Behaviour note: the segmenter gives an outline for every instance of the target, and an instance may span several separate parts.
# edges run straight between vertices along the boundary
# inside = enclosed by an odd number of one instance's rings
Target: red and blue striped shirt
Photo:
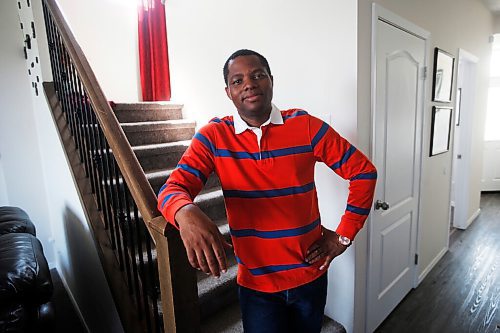
[[[233,117],[215,118],[196,133],[190,145],[158,195],[158,207],[167,221],[175,225],[174,215],[183,206],[191,204],[212,172],[217,174],[221,183],[226,207],[227,217],[236,257],[239,265],[237,283],[248,288],[265,292],[275,292],[296,287],[314,280],[324,273],[318,269],[322,261],[311,265],[305,262],[305,256],[309,247],[321,237],[321,224],[314,175],[315,162],[323,162],[341,177],[349,181],[349,194],[345,212],[336,231],[352,240],[363,225],[371,209],[377,173],[374,165],[358,150],[323,121],[299,109],[280,111],[284,124],[271,123],[262,127],[262,138],[259,146],[254,132],[247,130],[240,134],[235,134]]]

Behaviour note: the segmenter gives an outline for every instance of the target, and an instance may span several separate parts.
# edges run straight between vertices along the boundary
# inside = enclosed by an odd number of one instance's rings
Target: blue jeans
[[[321,331],[327,292],[327,276],[326,272],[321,277],[307,284],[294,288],[274,293],[269,293],[261,292],[239,286],[239,296],[244,332],[247,333],[288,333],[292,332],[303,333],[318,333]]]

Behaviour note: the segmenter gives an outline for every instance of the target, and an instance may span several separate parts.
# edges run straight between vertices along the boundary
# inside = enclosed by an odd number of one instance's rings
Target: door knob
[[[389,208],[389,204],[386,202],[380,200],[376,200],[375,205],[375,210],[381,209],[384,210],[388,210]]]

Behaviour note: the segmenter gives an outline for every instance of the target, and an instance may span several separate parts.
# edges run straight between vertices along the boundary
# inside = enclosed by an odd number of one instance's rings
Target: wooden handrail
[[[55,0],[45,0],[48,7],[60,32],[64,44],[85,87],[100,124],[111,148],[116,158],[118,165],[142,216],[147,226],[166,236],[168,224],[157,209],[157,199],[124,133],[98,82],[84,54],[64,18]]]

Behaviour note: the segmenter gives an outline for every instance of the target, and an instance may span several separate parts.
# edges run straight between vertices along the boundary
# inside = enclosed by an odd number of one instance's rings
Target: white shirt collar
[[[234,125],[235,129],[235,134],[239,134],[243,133],[243,132],[248,129],[252,129],[251,130],[255,128],[247,124],[241,117],[237,111],[233,114]],[[268,125],[270,123],[277,124],[275,125],[280,125],[284,123],[283,120],[280,110],[273,104],[272,103],[272,108],[269,119],[260,126],[264,126]]]

